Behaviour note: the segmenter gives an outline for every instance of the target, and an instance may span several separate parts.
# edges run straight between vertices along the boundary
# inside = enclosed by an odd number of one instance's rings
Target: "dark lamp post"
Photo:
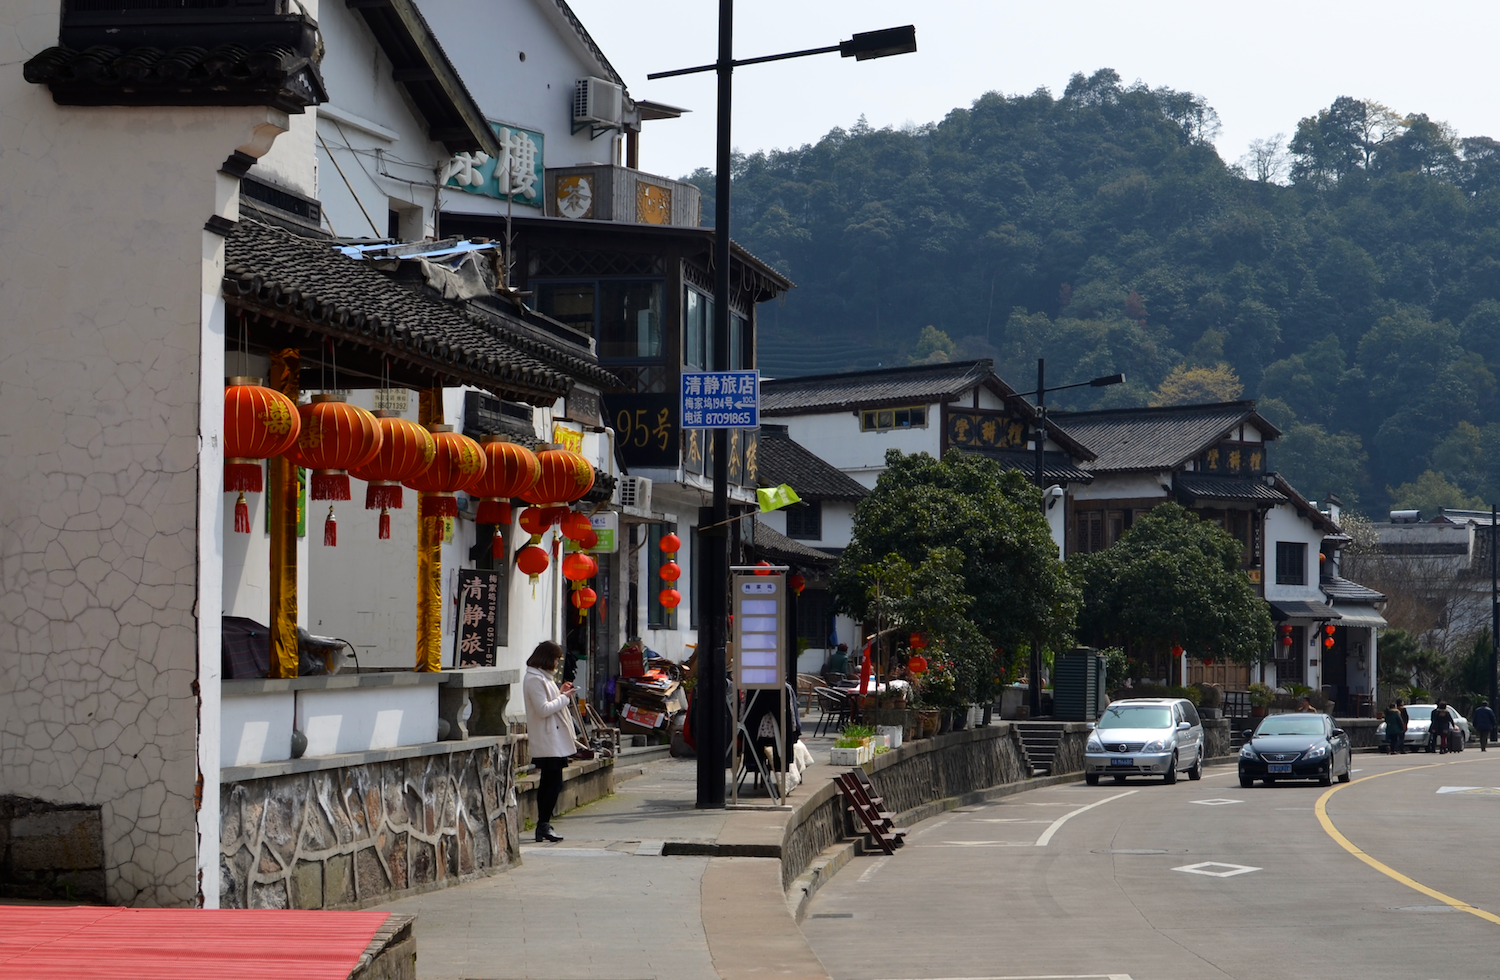
[[[707,623],[700,625],[698,680],[693,702],[698,723],[696,808],[721,808],[725,807],[726,719],[727,714],[726,649],[728,605],[728,429],[713,429],[713,486],[710,529],[701,532],[708,553],[699,582],[705,593],[702,607]],[[719,0],[719,49],[716,63],[647,75],[649,80],[713,71],[717,72],[717,119],[715,233],[712,254],[714,277],[714,371],[730,371],[731,240],[730,235],[732,74],[735,67],[834,52],[860,61],[916,51],[914,26],[863,33],[837,45],[736,61],[733,57],[733,0]]]
[[[1044,475],[1044,446],[1047,435],[1045,398],[1048,391],[1057,391],[1083,387],[1104,387],[1124,383],[1126,377],[1123,373],[1098,377],[1088,381],[1047,388],[1045,381],[1045,359],[1038,359],[1037,389],[1033,392],[1017,393],[1026,396],[1034,395],[1037,400],[1037,421],[1034,438],[1035,450],[1035,462],[1034,477],[1036,485],[1042,492],[1041,506],[1044,519],[1047,511],[1046,486]],[[1030,715],[1034,718],[1041,713],[1041,641],[1037,640],[1033,642],[1029,668],[1028,698]]]

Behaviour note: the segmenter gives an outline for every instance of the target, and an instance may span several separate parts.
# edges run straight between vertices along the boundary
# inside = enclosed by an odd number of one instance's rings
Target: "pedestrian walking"
[[[1404,751],[1405,729],[1400,712],[1397,709],[1397,702],[1390,702],[1387,707],[1384,714],[1388,754],[1397,754]]]
[[[559,688],[554,679],[554,672],[563,652],[559,645],[550,641],[539,643],[528,660],[523,689],[531,761],[539,769],[540,779],[537,795],[538,808],[535,841],[561,842],[564,838],[554,832],[550,822],[562,787],[562,771],[577,748],[570,709],[573,685],[565,681]]]
[[[1404,734],[1410,727],[1410,721],[1409,714],[1404,704],[1403,699],[1398,697],[1395,702],[1397,710],[1400,716],[1403,736],[1400,746],[1400,750],[1401,754],[1405,754],[1407,750]]]
[[[1485,698],[1480,698],[1473,715],[1473,724],[1478,736],[1482,753],[1487,750],[1487,742],[1493,737],[1496,727],[1496,715]]]
[[[1440,700],[1432,711],[1429,727],[1429,737],[1427,751],[1431,753],[1435,749],[1440,754],[1446,754],[1449,749],[1449,743],[1448,732],[1453,723],[1452,719],[1447,710],[1446,702]]]

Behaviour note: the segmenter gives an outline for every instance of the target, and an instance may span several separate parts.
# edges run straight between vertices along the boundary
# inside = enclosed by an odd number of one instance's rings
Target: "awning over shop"
[[[1385,628],[1389,624],[1380,613],[1372,606],[1355,605],[1337,607],[1341,616],[1338,625],[1343,626]]]
[[[1295,619],[1300,620],[1343,620],[1343,615],[1331,606],[1321,603],[1303,600],[1267,600],[1272,608],[1273,619],[1278,622]]]

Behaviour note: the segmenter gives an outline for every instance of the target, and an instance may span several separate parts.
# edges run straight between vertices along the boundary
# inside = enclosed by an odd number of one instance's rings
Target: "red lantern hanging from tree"
[[[909,638],[909,648],[916,650],[926,649],[928,642],[926,638],[921,632],[913,632]]]
[[[539,476],[535,483],[518,496],[530,503],[552,507],[564,506],[583,497],[592,487],[594,480],[594,470],[591,464],[580,454],[549,444],[540,447],[536,455],[539,463]]]
[[[480,498],[476,519],[477,523],[509,527],[512,518],[509,500],[519,496],[534,485],[540,473],[540,464],[535,454],[525,447],[497,435],[487,435],[481,441],[480,447],[487,460],[484,475],[469,488],[470,495]]]
[[[658,598],[661,605],[667,609],[673,609],[680,604],[682,598],[680,592],[674,588],[667,588],[660,591]]]
[[[239,496],[235,508],[235,532],[250,532],[248,506],[243,493],[263,491],[262,460],[281,455],[296,444],[301,428],[301,418],[295,402],[285,395],[261,384],[259,378],[233,377],[227,379],[225,397],[224,442],[224,474],[225,492],[237,492]]]
[[[788,580],[788,585],[799,598],[806,586],[806,578],[800,573],[793,573]]]
[[[419,503],[419,518],[440,517],[456,517],[458,512],[456,493],[470,488],[485,475],[487,464],[485,455],[475,441],[455,431],[452,425],[433,424],[428,427],[434,441],[435,453],[433,462],[426,470],[404,481],[405,485],[424,494]]]
[[[913,676],[919,677],[926,673],[929,667],[927,659],[922,654],[916,654],[909,658],[907,664],[908,669]]]
[[[401,418],[396,412],[376,411],[375,415],[382,435],[380,447],[374,457],[351,470],[351,475],[367,483],[365,502],[366,510],[380,510],[378,537],[383,540],[390,538],[390,509],[403,509],[402,481],[423,472],[434,461],[436,450],[433,438],[426,429],[414,422]]]

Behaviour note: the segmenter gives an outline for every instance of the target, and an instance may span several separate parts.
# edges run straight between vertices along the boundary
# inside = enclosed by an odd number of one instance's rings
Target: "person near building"
[[[559,687],[553,679],[556,667],[563,654],[561,647],[553,641],[543,641],[537,645],[527,662],[527,670],[523,680],[523,691],[531,760],[541,774],[537,795],[537,821],[534,838],[538,842],[561,842],[564,838],[554,832],[550,822],[562,787],[562,771],[577,748],[570,709],[573,684],[566,682]]]
[[[1395,702],[1396,708],[1401,720],[1401,726],[1403,734],[1403,738],[1401,744],[1401,753],[1405,754],[1407,750],[1405,741],[1404,734],[1410,727],[1410,721],[1409,714],[1404,704],[1403,699],[1398,697]]]
[[[1473,719],[1473,724],[1478,735],[1481,751],[1487,751],[1487,743],[1494,736],[1496,725],[1496,716],[1493,710],[1487,703],[1487,699],[1481,698],[1474,712]]]
[[[1303,713],[1316,713],[1317,710],[1311,701],[1309,696],[1303,695],[1296,711]]]
[[[1446,702],[1440,700],[1432,711],[1429,731],[1428,752],[1436,751],[1440,754],[1446,754],[1449,749],[1449,742],[1448,733],[1452,723],[1452,719],[1447,710]]]
[[[1404,751],[1405,727],[1397,702],[1393,702],[1387,705],[1384,715],[1384,720],[1386,728],[1387,750],[1389,754],[1397,754]]]
[[[829,657],[824,673],[825,682],[835,685],[849,674],[849,664],[848,647],[846,643],[839,643],[834,651]]]

